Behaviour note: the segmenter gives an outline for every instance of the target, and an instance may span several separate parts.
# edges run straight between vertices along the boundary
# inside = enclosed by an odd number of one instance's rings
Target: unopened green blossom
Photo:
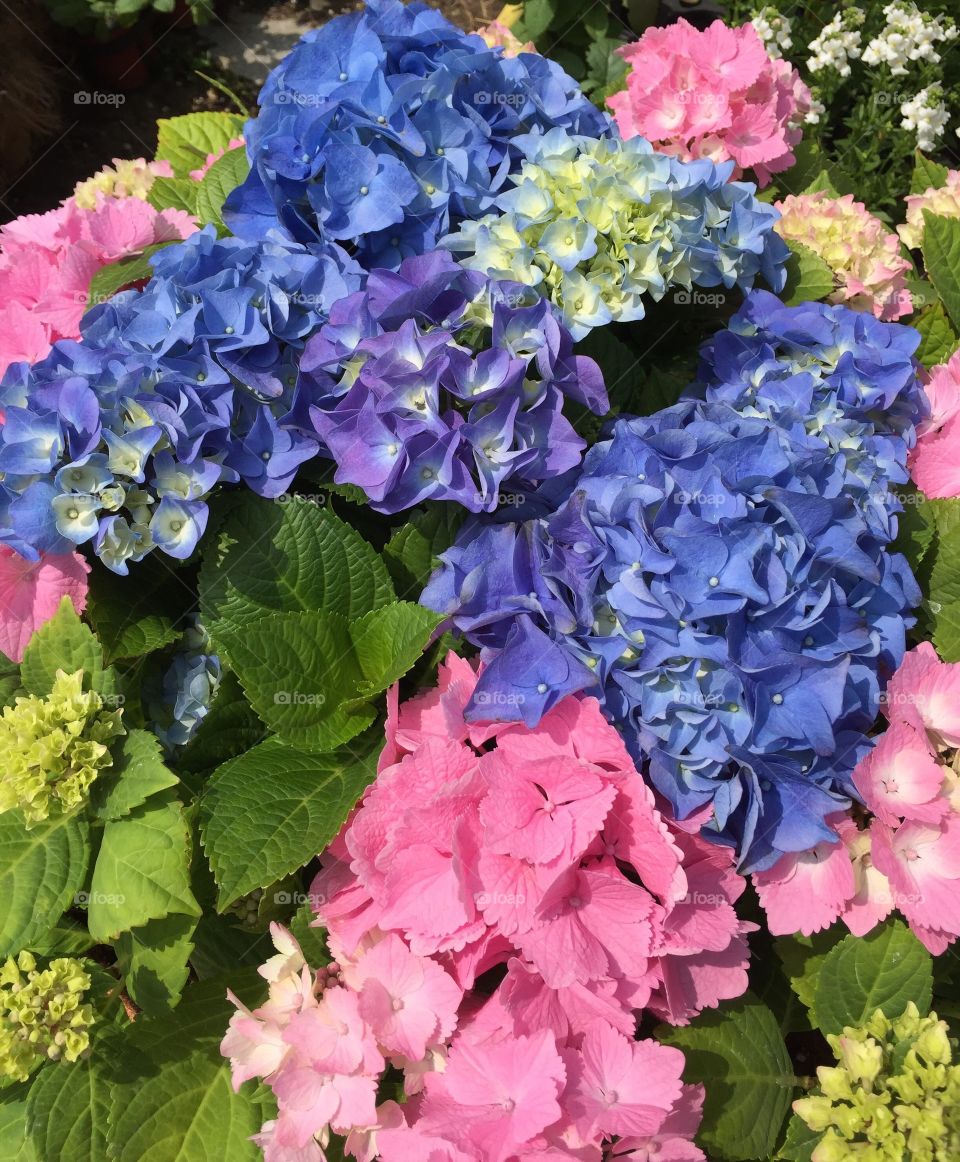
[[[840,1036],[827,1036],[839,1064],[818,1069],[819,1091],[794,1103],[794,1111],[813,1130],[823,1134],[812,1154],[812,1162],[904,1162],[955,1162],[960,1156],[960,1062],[953,1064],[954,1044],[948,1036],[946,1024],[933,1014],[922,1018],[912,1001],[902,1015],[892,1022],[878,1009],[863,1028],[845,1028]]]
[[[95,1019],[92,1007],[84,1001],[84,994],[92,982],[79,961],[71,958],[54,959],[45,969],[38,969],[35,958],[28,952],[22,952],[15,958],[8,958],[0,971],[0,1077],[23,1082],[43,1060],[75,1062],[89,1047],[89,1030]]]
[[[83,691],[83,670],[68,675],[61,670],[57,674],[51,693],[45,698],[31,696],[18,698],[15,704],[4,709],[0,722],[0,813],[17,808],[23,811],[28,827],[47,818],[55,804],[63,811],[72,810],[84,802],[91,785],[101,770],[113,764],[108,743],[125,732],[120,722],[121,710],[105,711],[102,698],[94,691]]]

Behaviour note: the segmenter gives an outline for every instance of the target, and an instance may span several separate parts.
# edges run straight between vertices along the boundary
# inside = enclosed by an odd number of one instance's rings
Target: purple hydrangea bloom
[[[730,328],[704,347],[699,399],[689,399],[647,418],[618,420],[609,439],[593,447],[553,513],[516,524],[469,521],[422,597],[425,604],[449,615],[451,625],[480,647],[486,664],[467,717],[535,722],[549,705],[550,684],[597,695],[648,778],[681,818],[711,808],[706,833],[736,848],[746,871],[770,866],[783,852],[806,850],[833,835],[823,819],[855,796],[851,773],[866,749],[885,681],[901,661],[919,590],[904,557],[890,551],[899,503],[889,487],[903,478],[907,451],[924,405],[911,356],[919,337],[907,328],[877,322],[838,306],[784,307],[767,294],[753,294]]]
[[[609,408],[602,377],[594,360],[572,354],[572,339],[537,292],[514,283],[497,282],[460,268],[444,251],[405,260],[397,272],[372,271],[365,289],[334,305],[328,321],[307,344],[301,361],[295,413],[337,463],[336,481],[361,486],[375,509],[391,514],[429,499],[454,501],[473,511],[491,511],[503,503],[505,489],[515,501],[539,481],[559,476],[579,463],[584,444],[562,412],[565,397],[602,414]]]
[[[513,139],[527,132],[561,126],[593,138],[611,132],[611,120],[582,96],[575,81],[547,57],[528,53],[509,59],[475,35],[467,35],[426,4],[373,0],[362,11],[341,16],[306,34],[295,49],[271,73],[259,97],[260,113],[244,129],[252,170],[244,184],[228,198],[224,216],[236,235],[257,238],[280,225],[295,241],[351,240],[365,269],[396,267],[403,258],[433,250],[437,239],[461,221],[484,213],[521,157]]]

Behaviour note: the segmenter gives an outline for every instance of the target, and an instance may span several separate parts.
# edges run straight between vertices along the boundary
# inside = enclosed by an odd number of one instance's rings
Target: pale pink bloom
[[[37,317],[32,307],[16,300],[12,300],[0,305],[0,374],[12,363],[23,361],[33,363],[44,357],[49,351],[52,344],[52,332],[49,324]]]
[[[258,1134],[252,1136],[251,1140],[263,1150],[264,1162],[327,1162],[327,1157],[320,1145],[312,1137],[305,1145],[289,1147],[280,1144],[277,1139],[277,1122],[272,1120],[265,1123]]]
[[[944,771],[937,761],[924,733],[920,735],[914,727],[894,720],[879,739],[876,745],[855,768],[853,781],[864,801],[877,818],[891,826],[896,826],[904,819],[934,823],[942,817],[947,808],[947,802],[940,797]]]
[[[502,1162],[560,1118],[561,1110],[558,1100],[565,1082],[565,1069],[552,1035],[543,1029],[533,1035],[499,1043],[474,1045],[460,1041],[451,1049],[445,1073],[429,1075],[422,1111],[426,1129],[435,1129],[458,1144],[473,1146],[485,1162]]]
[[[89,565],[79,553],[43,554],[35,561],[29,561],[7,546],[0,545],[0,651],[13,661],[20,662],[32,635],[55,614],[64,598],[68,598],[78,614],[84,612],[87,597]]]
[[[650,1135],[624,1137],[614,1145],[610,1157],[610,1162],[706,1162],[706,1156],[692,1141],[702,1118],[702,1108],[705,1095],[703,1085],[683,1085],[681,1096],[657,1131]]]
[[[400,1128],[383,1130],[377,1135],[381,1162],[481,1162],[481,1155],[472,1149],[468,1151],[442,1137],[413,1128]]]
[[[653,793],[643,780],[632,775],[618,782],[616,800],[604,824],[603,835],[603,852],[634,867],[647,888],[665,904],[672,904],[683,898],[687,890],[687,879],[681,863],[681,853],[664,818],[656,808]]]
[[[561,1045],[579,1036],[593,1023],[600,1021],[628,1036],[633,1036],[636,1026],[633,1011],[617,997],[616,982],[611,979],[594,980],[585,985],[576,983],[556,989],[549,988],[532,965],[519,958],[511,958],[507,974],[495,995],[508,1022],[509,1031],[514,1035],[526,1033],[545,1028],[551,1029]]]
[[[885,712],[891,722],[905,722],[921,733],[927,731],[936,745],[954,748],[960,746],[960,663],[943,663],[930,642],[924,642],[906,653],[900,666],[888,683],[884,701]]]
[[[631,1040],[604,1023],[596,1023],[586,1033],[579,1054],[565,1054],[569,1074],[565,1105],[584,1138],[625,1134],[650,1135],[658,1130],[672,1107],[681,1097],[684,1057],[682,1052],[650,1040]]]
[[[937,188],[931,187],[920,194],[906,196],[905,200],[907,208],[906,223],[897,228],[905,245],[911,249],[920,249],[924,225],[923,211],[926,210],[935,215],[950,218],[960,217],[960,170],[953,170],[948,172],[944,186]]]
[[[376,1123],[376,1098],[377,1074],[355,1074],[323,1073],[297,1054],[290,1054],[272,1079],[271,1086],[278,1100],[279,1111],[277,1135],[281,1145],[302,1148],[328,1124],[337,1133],[348,1133],[356,1126],[370,1126]]]
[[[355,985],[359,990],[359,1010],[383,1050],[415,1060],[423,1058],[429,1045],[449,1038],[456,1025],[456,1015],[463,992],[450,975],[429,958],[415,956],[397,935],[388,935],[360,959],[353,974]]]
[[[960,816],[950,815],[938,825],[905,822],[894,831],[876,822],[871,829],[873,862],[889,879],[896,905],[907,919],[920,939],[927,943],[925,936],[929,930],[938,944],[944,938],[953,939],[960,935]]]
[[[360,1162],[374,1162],[378,1155],[378,1136],[384,1131],[406,1126],[402,1107],[392,1100],[388,1100],[377,1107],[377,1120],[374,1126],[367,1128],[354,1128],[347,1136],[344,1145],[344,1153],[355,1158]]]
[[[243,136],[231,139],[226,147],[207,154],[205,161],[201,166],[191,171],[189,177],[195,181],[202,181],[211,167],[229,151],[243,147],[245,143]]]
[[[875,822],[868,831],[860,831],[850,819],[840,826],[840,833],[851,859],[854,870],[856,893],[846,905],[842,914],[842,920],[850,931],[857,936],[865,935],[886,918],[895,907],[893,896],[887,877],[873,864],[871,834],[873,827],[883,827]]]
[[[359,1070],[371,1075],[383,1068],[383,1060],[377,1048],[370,1029],[361,1014],[358,996],[346,987],[333,987],[325,990],[318,1004],[293,1015],[282,1035],[285,1043],[294,1047],[300,1059],[309,1062],[313,1069],[327,1073],[349,1074]]]
[[[508,58],[517,56],[522,53],[535,53],[536,49],[532,41],[523,42],[513,33],[512,29],[499,20],[494,20],[476,30],[476,35],[480,36],[488,47],[501,47],[504,51],[503,55]]]

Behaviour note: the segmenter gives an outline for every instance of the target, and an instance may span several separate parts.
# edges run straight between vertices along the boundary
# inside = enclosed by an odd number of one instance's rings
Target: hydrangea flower
[[[76,183],[72,198],[77,207],[84,210],[95,210],[102,196],[117,198],[135,198],[145,201],[156,178],[161,176],[171,178],[175,175],[168,161],[149,161],[143,158],[129,159],[113,158],[113,166],[105,166],[90,178]]]
[[[754,292],[739,315],[703,349],[700,385],[706,400],[688,400],[650,417],[618,420],[612,438],[593,447],[561,501],[521,524],[468,521],[421,598],[482,649],[488,663],[467,716],[473,720],[522,720],[530,725],[572,690],[595,691],[654,785],[682,819],[705,810],[711,817],[703,832],[737,848],[743,868],[756,869],[835,837],[825,819],[855,795],[852,773],[879,708],[881,685],[901,660],[911,609],[921,596],[904,558],[887,550],[896,533],[897,502],[889,485],[906,480],[906,452],[923,405],[911,357],[916,333],[839,307],[811,304],[789,309],[764,292]]]
[[[34,362],[44,357],[58,339],[79,337],[81,319],[87,309],[89,285],[94,274],[104,266],[154,244],[184,238],[196,230],[196,222],[187,212],[170,209],[159,211],[137,197],[106,197],[100,194],[91,208],[84,208],[74,199],[43,215],[27,215],[0,227],[0,375],[16,361]]]
[[[800,856],[786,856],[754,879],[772,934],[799,932],[809,935],[841,919],[855,935],[863,935],[898,908],[922,943],[937,956],[960,935],[960,777],[958,771],[960,732],[960,664],[942,663],[928,642],[907,653],[887,687],[883,703],[889,726],[855,768],[853,780],[857,795],[872,817],[856,819],[840,814],[827,820],[838,838]]]
[[[439,237],[463,220],[484,213],[520,158],[512,140],[522,133],[559,126],[594,137],[608,132],[609,120],[581,94],[575,82],[555,63],[535,53],[509,57],[477,36],[463,33],[427,4],[374,0],[359,12],[340,16],[306,35],[270,75],[260,95],[260,114],[244,128],[252,169],[245,183],[229,197],[224,214],[231,229],[240,236],[260,237],[279,223],[295,240],[350,239],[364,268],[396,267],[402,258],[431,251]]]
[[[950,170],[942,187],[931,187],[922,193],[906,196],[906,222],[897,228],[903,242],[909,249],[919,249],[921,245],[924,225],[923,210],[939,216],[953,218],[960,217],[960,170]]]
[[[630,66],[625,90],[607,98],[623,137],[643,136],[658,149],[684,159],[709,158],[717,162],[734,160],[736,176],[752,169],[761,188],[770,182],[772,175],[788,169],[795,161],[792,149],[801,141],[803,120],[810,103],[810,93],[796,70],[783,59],[772,59],[751,23],[734,29],[717,20],[701,31],[681,18],[666,27],[649,27],[638,40],[618,50]]]
[[[911,263],[900,256],[900,242],[896,234],[888,232],[880,221],[850,195],[839,197],[822,192],[810,194],[792,195],[775,204],[781,216],[775,227],[778,234],[789,242],[799,242],[814,251],[831,268],[838,286],[827,300],[834,303],[846,303],[856,310],[869,311],[882,320],[891,321],[911,312],[914,307],[905,280],[912,271]]]
[[[600,370],[591,358],[573,355],[571,335],[555,319],[547,302],[529,288],[461,269],[446,252],[435,252],[403,261],[398,272],[374,271],[365,288],[332,307],[329,320],[306,345],[300,367],[299,402],[328,454],[337,462],[336,480],[361,486],[376,510],[393,513],[427,499],[456,501],[474,512],[496,509],[508,487],[512,496],[530,490],[536,482],[555,477],[578,464],[584,444],[562,412],[565,397],[602,414],[609,408]]]
[[[127,291],[88,312],[81,342],[58,341],[50,355],[31,368],[19,363],[9,370],[0,389],[6,419],[0,430],[0,539],[27,556],[63,552],[86,542],[108,567],[121,574],[155,548],[179,560],[190,555],[207,525],[206,498],[218,483],[242,481],[260,495],[273,498],[285,491],[300,464],[319,452],[314,431],[301,429],[295,416],[297,362],[305,340],[325,317],[330,306],[358,288],[360,271],[336,246],[313,254],[297,244],[217,239],[212,227],[152,256],[154,275],[142,291]]]
[[[40,555],[37,560],[28,560],[10,548],[0,544],[0,651],[13,661],[20,662],[33,633],[57,613],[63,598],[69,598],[76,612],[82,613],[86,605],[90,567],[79,553]]]
[[[204,163],[196,169],[190,171],[190,178],[198,182],[203,180],[210,168],[228,152],[244,147],[245,143],[243,137],[231,138],[226,147],[222,147],[211,153],[207,153]]]
[[[155,716],[150,728],[169,751],[187,744],[192,738],[209,711],[220,685],[221,667],[219,657],[213,653],[211,639],[198,616],[193,615],[180,639],[176,653],[162,677],[158,696],[151,700],[151,713]]]
[[[476,33],[489,48],[501,48],[505,57],[509,58],[518,56],[522,53],[536,53],[536,48],[532,41],[521,42],[508,25],[504,23],[500,19],[496,19],[477,29]]]
[[[92,980],[80,961],[72,958],[53,959],[45,969],[38,968],[36,960],[31,953],[22,950],[15,958],[9,957],[0,970],[0,1076],[9,1081],[26,1081],[34,1070],[45,1061],[75,1062],[89,1050],[89,1031],[95,1019],[91,1005],[83,1000]]]
[[[656,152],[643,138],[597,140],[572,136],[561,128],[517,140],[525,155],[518,173],[511,177],[516,187],[497,197],[498,214],[467,222],[442,242],[455,252],[466,252],[461,263],[496,278],[510,278],[534,286],[560,308],[564,322],[577,340],[596,326],[644,317],[646,296],[659,301],[671,287],[740,287],[748,291],[760,273],[775,290],[784,284],[788,251],[772,232],[777,216],[773,208],[755,199],[752,185],[727,181],[734,166],[705,160],[686,163]]]
[[[320,984],[289,935],[275,928],[279,954],[263,972],[272,982],[267,1004],[252,1013],[239,1005],[221,1049],[231,1059],[235,1085],[255,1075],[264,1078],[278,1098],[278,1119],[264,1131],[276,1159],[293,1159],[332,1132],[347,1135],[347,1152],[361,1158],[414,1162],[432,1155],[483,1162],[583,1150],[583,1158],[599,1158],[601,1144],[624,1159],[668,1144],[693,1161],[704,1156],[689,1142],[698,1124],[702,1091],[681,1084],[682,1053],[635,1037],[641,1008],[678,1023],[746,988],[746,932],[733,907],[744,885],[732,866],[732,854],[672,825],[660,814],[621,742],[593,699],[567,698],[536,726],[473,726],[463,715],[478,682],[475,666],[451,653],[440,669],[440,685],[398,706],[395,687],[388,705],[387,740],[375,781],[326,854],[310,892],[338,970]],[[388,1065],[402,1071],[408,1103],[375,1105],[377,1083]],[[497,987],[476,989],[479,977],[500,966]]]
[[[22,810],[28,828],[48,818],[54,805],[64,812],[72,811],[84,802],[91,786],[101,770],[112,765],[109,743],[126,732],[121,724],[122,709],[105,711],[103,699],[96,691],[83,691],[83,670],[70,674],[58,669],[50,694],[44,698],[33,695],[18,697],[13,705],[5,707],[0,718],[0,750],[3,774],[0,778],[0,813],[15,809]]]
[[[827,1035],[837,1065],[817,1067],[818,1091],[793,1103],[794,1110],[810,1129],[821,1135],[811,1154],[812,1162],[845,1162],[854,1157],[868,1157],[879,1162],[900,1162],[905,1158],[949,1159],[960,1153],[960,1063],[953,1062],[957,1044],[949,1036],[947,1024],[934,1013],[922,1017],[914,1001],[908,1001],[904,1013],[892,1020],[879,1008],[861,1028],[845,1027],[840,1035]]]
[[[946,363],[931,368],[925,390],[931,409],[931,414],[918,428],[916,445],[910,454],[909,467],[912,479],[927,496],[933,498],[950,498],[960,496],[960,352],[956,352]]]

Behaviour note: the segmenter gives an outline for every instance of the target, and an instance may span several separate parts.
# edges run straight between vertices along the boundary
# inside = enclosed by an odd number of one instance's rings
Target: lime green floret
[[[22,952],[15,958],[8,958],[0,971],[0,1077],[23,1082],[43,1060],[76,1062],[89,1048],[89,1030],[95,1019],[91,1005],[84,1002],[84,994],[92,982],[79,961],[71,958],[54,959],[46,969],[38,969],[35,959],[29,952]]]
[[[840,1036],[827,1036],[839,1065],[818,1068],[819,1092],[793,1103],[795,1112],[813,1130],[823,1134],[812,1155],[813,1162],[955,1162],[960,1156],[960,1064],[951,1062],[956,1045],[948,1036],[946,1024],[934,1014],[922,1018],[912,1001],[902,1016],[891,1022],[879,1009],[863,1028],[845,1028]]]
[[[85,802],[89,789],[101,770],[113,764],[108,742],[125,732],[120,722],[121,710],[104,711],[102,698],[94,691],[83,691],[83,670],[68,675],[60,669],[48,697],[18,697],[14,705],[4,709],[0,724],[0,813],[17,808],[23,811],[28,827],[48,818],[53,807],[69,812]]]

